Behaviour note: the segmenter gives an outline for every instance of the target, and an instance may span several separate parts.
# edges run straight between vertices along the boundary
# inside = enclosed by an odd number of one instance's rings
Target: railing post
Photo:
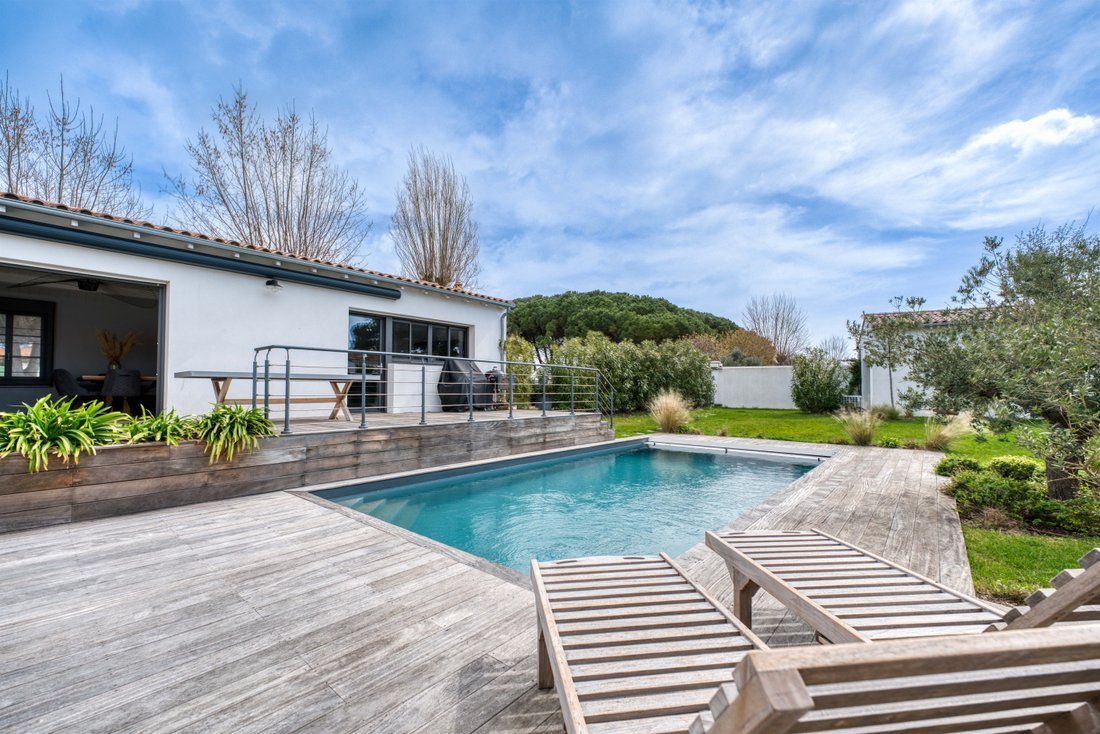
[[[257,386],[258,370],[257,355],[254,353],[252,369],[251,403],[251,409],[254,410],[257,408]]]
[[[508,408],[509,406],[508,419],[513,419],[513,397],[514,376],[508,373],[506,364],[505,375],[508,382]]]
[[[467,363],[467,369],[464,371],[467,377],[468,416],[468,422],[474,422],[473,411],[473,381],[470,377],[469,363]]]
[[[264,369],[264,416],[270,421],[270,350],[265,354]]]
[[[594,411],[598,416],[601,412],[599,401],[600,373],[596,373],[594,381],[595,390],[594,391]]]
[[[367,365],[367,355],[361,355],[360,368],[361,377],[360,378],[360,414],[361,418],[359,426],[359,429],[367,429],[366,418],[366,387]]]
[[[541,372],[541,405],[542,417],[546,417],[547,413],[546,404],[546,390],[547,386],[546,373],[546,369],[544,366]]]
[[[284,386],[284,408],[283,435],[288,435],[291,433],[290,426],[290,386],[291,364],[289,350],[287,350],[285,363]]]
[[[614,393],[614,389],[612,385],[609,385],[610,391],[610,417],[609,426],[612,431],[614,431],[615,408],[614,401],[615,398]]]
[[[421,408],[420,425],[426,425],[426,364],[422,364],[421,369]]]
[[[575,415],[575,390],[574,385],[575,371],[570,369],[570,415]]]

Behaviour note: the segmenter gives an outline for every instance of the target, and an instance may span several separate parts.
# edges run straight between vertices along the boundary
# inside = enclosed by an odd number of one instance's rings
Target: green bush
[[[977,460],[969,457],[949,455],[941,459],[934,468],[934,472],[938,475],[946,477],[950,477],[961,471],[978,471],[982,468],[981,463]]]
[[[258,444],[260,437],[274,435],[273,425],[264,415],[262,409],[231,405],[216,405],[210,412],[194,419],[194,437],[204,442],[204,450],[210,454],[209,460],[211,464],[223,457],[231,462],[235,454],[246,449],[254,449]]]
[[[884,448],[897,448],[901,445],[898,439],[891,437],[884,437],[875,442],[875,445]]]
[[[82,453],[95,454],[95,447],[115,442],[115,425],[126,418],[125,414],[111,411],[103,403],[93,402],[74,408],[72,399],[54,401],[47,395],[31,406],[24,405],[25,410],[11,413],[0,413],[0,458],[17,453],[28,459],[28,472],[47,470],[50,454],[59,458],[66,464],[71,460],[75,465]]]
[[[1039,461],[1024,456],[996,456],[988,461],[986,468],[996,474],[1004,478],[1026,481],[1045,475],[1045,465]]]
[[[179,441],[193,438],[195,433],[194,419],[176,414],[174,410],[159,414],[148,413],[143,406],[141,416],[117,424],[116,429],[117,438],[126,443],[163,442],[172,446],[178,445]]]
[[[808,351],[808,353],[795,359],[792,372],[791,397],[796,406],[804,412],[821,414],[835,411],[840,407],[847,384],[847,374],[843,365],[837,360],[828,356],[822,350],[814,348]]]
[[[965,517],[977,514],[984,508],[996,509],[1032,527],[1056,530],[1074,534],[1086,535],[1100,533],[1100,501],[1089,490],[1083,490],[1071,500],[1058,500],[1049,498],[1043,481],[1026,481],[1004,477],[988,470],[977,471],[964,470],[954,474],[952,488],[960,515]]]
[[[567,339],[554,353],[554,361],[560,364],[598,368],[615,388],[615,411],[628,412],[645,410],[650,402],[664,389],[679,392],[694,408],[705,407],[713,403],[713,382],[707,357],[699,350],[685,341],[668,341],[659,345],[651,341],[639,343],[625,342],[615,343],[599,332],[590,332],[586,337]],[[568,407],[569,383],[568,371],[560,368],[551,371],[547,391],[553,398],[555,407]],[[587,387],[587,393],[578,398],[578,408],[583,400],[592,401],[591,387]]]
[[[534,376],[533,368],[528,366],[506,364],[505,373],[512,379],[513,387],[513,401],[516,406],[524,407],[531,403],[534,386]],[[505,360],[509,362],[530,363],[535,362],[535,346],[515,334],[507,337],[504,344]]]

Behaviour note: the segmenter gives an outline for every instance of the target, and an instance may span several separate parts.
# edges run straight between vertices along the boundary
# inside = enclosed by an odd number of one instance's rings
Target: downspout
[[[507,325],[507,318],[510,310],[507,306],[503,308],[500,318],[500,355],[501,361],[506,361],[505,345],[507,334],[506,335]]]

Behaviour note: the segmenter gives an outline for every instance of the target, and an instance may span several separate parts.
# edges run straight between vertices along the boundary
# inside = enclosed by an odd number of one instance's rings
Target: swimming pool
[[[527,572],[531,558],[552,559],[592,555],[621,555],[666,552],[675,557],[703,539],[704,530],[717,529],[815,467],[813,458],[777,460],[709,451],[665,450],[638,443],[605,450],[572,452],[560,456],[529,461],[507,461],[463,473],[428,474],[426,478],[360,484],[315,492],[321,497],[513,569]]]

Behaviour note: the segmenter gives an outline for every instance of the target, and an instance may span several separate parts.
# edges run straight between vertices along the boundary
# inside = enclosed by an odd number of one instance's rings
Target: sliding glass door
[[[353,375],[366,374],[366,408],[372,411],[383,411],[386,405],[386,359],[378,355],[349,355],[348,374]],[[386,351],[385,318],[374,315],[351,313],[349,317],[349,333],[348,348],[353,350]],[[354,385],[348,399],[349,408],[359,409],[362,405],[360,385]]]

